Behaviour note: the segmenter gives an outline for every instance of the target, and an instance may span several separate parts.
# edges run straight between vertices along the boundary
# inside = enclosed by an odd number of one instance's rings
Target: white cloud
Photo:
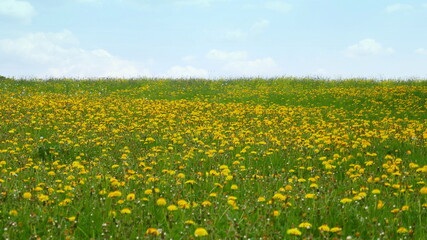
[[[427,49],[423,48],[419,48],[415,50],[415,53],[423,55],[427,55]]]
[[[283,13],[287,13],[292,9],[292,5],[283,1],[266,1],[264,7],[266,8],[270,10],[271,10]]]
[[[211,7],[212,5],[212,4],[226,1],[228,0],[177,0],[179,1],[175,1],[175,4],[183,6],[190,6],[207,7]]]
[[[65,30],[57,33],[32,33],[17,39],[4,39],[0,40],[0,56],[10,58],[5,60],[16,65],[22,65],[22,69],[37,69],[39,73],[28,73],[20,72],[10,74],[16,75],[23,74],[32,75],[36,74],[36,77],[126,77],[149,76],[149,71],[143,68],[142,64],[140,64],[121,59],[102,49],[87,50],[79,47],[78,39],[69,31]]]
[[[384,47],[379,43],[373,39],[368,38],[363,40],[362,40],[356,44],[349,46],[345,52],[349,56],[355,57],[356,56],[377,55],[385,55],[394,53],[394,50],[391,48],[386,48]]]
[[[30,3],[26,1],[10,0],[1,0],[0,3],[0,16],[5,16],[5,17],[17,19],[27,23],[31,21],[31,19],[36,13],[33,7]]]
[[[233,30],[226,30],[224,34],[224,38],[227,40],[243,40],[247,38],[248,34],[248,33],[243,31],[239,29],[235,29]]]
[[[214,50],[210,50],[206,55],[206,56],[208,59],[217,60],[222,60],[226,61],[235,60],[242,60],[247,58],[247,52],[245,51],[234,51],[230,52],[213,49]]]
[[[227,72],[233,76],[247,76],[251,77],[264,76],[264,77],[269,76],[273,76],[277,71],[277,64],[272,58],[268,57],[267,58],[263,58],[252,60],[232,61],[226,64],[224,68]]]
[[[180,60],[188,62],[193,61],[198,57],[192,55],[188,55],[188,56],[181,57],[183,58]]]
[[[254,23],[251,28],[251,32],[255,33],[259,33],[263,31],[269,27],[270,23],[268,20],[264,19],[260,20]]]
[[[164,76],[164,77],[173,78],[208,78],[209,74],[207,70],[190,66],[174,66],[168,70]]]
[[[402,4],[398,3],[396,4],[388,5],[385,9],[386,12],[391,13],[397,12],[400,11],[407,11],[412,10],[415,8],[411,5],[407,4]]]

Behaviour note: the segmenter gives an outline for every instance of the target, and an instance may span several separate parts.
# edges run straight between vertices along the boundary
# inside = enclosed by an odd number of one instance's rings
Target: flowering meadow
[[[298,79],[244,79],[211,81],[203,80],[58,80],[38,81],[2,79],[0,86],[0,238],[5,239],[391,239],[424,239],[427,233],[427,82],[420,81],[322,80]]]

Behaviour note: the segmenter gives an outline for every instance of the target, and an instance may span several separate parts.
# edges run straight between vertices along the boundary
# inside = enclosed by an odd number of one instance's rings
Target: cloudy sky
[[[334,78],[364,77],[387,78],[427,78],[427,0],[400,1],[378,0],[343,1],[339,0],[138,0],[0,0],[0,75],[21,78],[42,77],[72,77],[76,78],[91,77],[200,77],[205,78],[301,76],[314,76]]]

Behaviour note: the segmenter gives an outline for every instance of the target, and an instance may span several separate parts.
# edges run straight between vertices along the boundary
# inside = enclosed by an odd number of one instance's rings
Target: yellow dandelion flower
[[[173,205],[169,205],[167,208],[167,210],[171,211],[175,211],[179,209],[178,208],[177,206],[172,204]]]
[[[127,195],[126,199],[129,201],[131,201],[135,199],[135,193],[131,193]]]
[[[378,199],[377,208],[378,209],[380,209],[384,207],[384,205],[383,201],[379,200]]]
[[[311,193],[307,194],[305,196],[306,199],[314,199],[316,197],[315,194]]]
[[[108,195],[109,198],[119,197],[123,194],[119,191],[112,191],[114,192],[110,192]]]
[[[408,233],[408,229],[407,229],[404,227],[400,227],[397,231],[397,233],[401,234]]]
[[[339,201],[344,204],[347,203],[354,201],[353,200],[349,198],[344,198]]]
[[[157,198],[156,204],[159,206],[164,206],[168,203],[167,202],[165,198],[159,198],[158,200]]]
[[[72,216],[67,218],[68,220],[68,221],[72,222],[75,221],[76,217],[75,216]]]
[[[232,185],[231,186],[232,191],[233,190],[237,190],[238,188],[238,186],[234,184]]]
[[[302,234],[301,231],[297,228],[290,228],[292,229],[288,229],[287,232],[288,235],[299,236]]]
[[[160,234],[158,230],[155,228],[148,228],[146,231],[147,236],[148,235],[157,236]]]
[[[262,202],[266,201],[266,198],[264,197],[259,197],[258,200],[258,202]]]
[[[277,217],[278,216],[281,214],[280,211],[276,210],[273,211],[273,216]]]
[[[33,195],[29,192],[25,192],[23,195],[23,198],[26,199],[30,199],[32,196]]]
[[[298,227],[303,228],[310,229],[312,226],[313,225],[307,222],[304,222],[300,224],[299,223]]]
[[[420,189],[420,193],[423,194],[427,194],[427,187],[423,187]]]
[[[9,215],[13,216],[17,216],[18,214],[17,210],[13,210],[15,209],[9,211]]]
[[[208,233],[206,229],[202,228],[197,228],[194,233],[195,236],[198,237],[208,236]]]
[[[323,225],[321,225],[318,229],[321,231],[325,232],[329,232],[330,230],[329,226],[325,224]]]
[[[132,211],[128,208],[125,208],[120,211],[122,214],[130,214],[131,212]]]
[[[186,222],[185,220],[185,224],[191,225],[195,225],[195,222],[191,220],[187,220]]]
[[[330,229],[330,232],[337,233],[335,232],[339,232],[343,229],[339,227],[334,227]]]
[[[401,210],[404,211],[405,211],[409,210],[409,206],[405,205],[403,206],[402,206]]]
[[[373,191],[372,189],[372,194],[379,194],[382,192],[378,189],[374,189]]]

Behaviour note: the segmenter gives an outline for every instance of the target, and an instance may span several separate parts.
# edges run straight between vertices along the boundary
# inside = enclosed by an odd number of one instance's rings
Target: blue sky
[[[365,0],[353,1],[331,0],[318,1],[312,0],[151,0],[0,0],[0,75],[25,78],[70,77],[78,78],[91,77],[200,77],[204,78],[306,76],[336,78],[364,77],[385,78],[427,78],[427,1],[407,1]]]

